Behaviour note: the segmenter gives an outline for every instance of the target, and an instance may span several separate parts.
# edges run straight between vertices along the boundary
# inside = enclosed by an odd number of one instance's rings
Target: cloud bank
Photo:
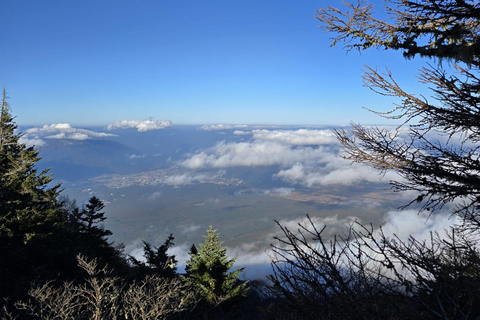
[[[246,128],[249,126],[245,125],[236,125],[218,124],[213,124],[211,125],[206,125],[201,127],[201,129],[207,131],[226,130],[238,129],[242,128]]]
[[[108,130],[123,129],[137,129],[139,133],[151,130],[158,130],[173,126],[172,125],[171,121],[167,120],[161,120],[163,121],[155,120],[122,120],[108,125]]]
[[[242,134],[251,134],[251,140],[247,142],[219,142],[211,148],[202,150],[192,155],[181,163],[185,167],[191,169],[240,167],[267,166],[280,166],[279,171],[271,177],[295,185],[301,185],[309,187],[334,184],[351,185],[364,181],[373,182],[388,182],[389,180],[400,179],[398,175],[389,172],[385,176],[379,175],[377,171],[369,167],[351,163],[339,156],[340,147],[331,129],[317,130],[302,129],[298,130],[264,130],[241,131]],[[236,130],[235,134],[241,133]]]
[[[307,147],[294,149],[288,145],[272,141],[260,141],[232,143],[226,143],[222,141],[216,144],[213,148],[199,152],[183,162],[183,166],[193,169],[208,168],[224,168],[238,166],[257,166],[280,165],[290,165],[300,161],[322,161],[323,155],[326,154],[324,148],[315,148]]]
[[[445,235],[444,231],[459,221],[446,212],[440,212],[429,216],[429,212],[419,213],[415,210],[405,210],[403,211],[390,211],[386,213],[382,229],[384,234],[389,237],[398,236],[399,239],[406,241],[410,235],[421,241],[429,241],[431,233],[437,233],[441,236]],[[245,268],[240,278],[250,280],[263,278],[272,272],[271,261],[272,253],[269,246],[264,246],[257,243],[245,243],[237,246],[228,247],[227,253],[229,257],[236,258],[233,269]],[[310,217],[316,229],[320,230],[325,227],[322,235],[327,242],[336,235],[346,234],[349,227],[355,227],[356,222],[363,223],[357,217],[351,216],[342,218],[336,215],[325,217]],[[190,258],[188,253],[192,244],[183,243],[168,250],[168,254],[174,254],[178,262],[178,272],[184,272],[185,262]],[[313,232],[313,228],[305,215],[295,219],[278,221],[280,225],[295,233],[300,229],[299,224]],[[137,240],[126,246],[126,252],[140,260],[144,260],[141,240]],[[282,246],[280,242],[275,242],[274,237],[282,239],[284,235],[277,226],[274,231],[265,235],[265,243],[271,243]],[[191,224],[181,226],[180,234],[202,232],[201,227],[197,225]],[[374,233],[378,234],[379,230],[377,225]]]
[[[99,138],[112,137],[118,136],[110,133],[101,132],[80,128],[73,128],[70,124],[66,123],[59,123],[57,124],[45,125],[42,127],[37,127],[31,128],[25,131],[24,135],[21,137],[20,142],[29,145],[42,146],[46,144],[45,139],[53,139],[76,140],[83,140]]]
[[[338,141],[335,137],[333,130],[326,129],[322,130],[311,130],[307,129],[291,130],[254,130],[251,132],[253,135],[253,139],[257,140],[270,141],[275,141],[291,145],[327,145],[338,144]]]

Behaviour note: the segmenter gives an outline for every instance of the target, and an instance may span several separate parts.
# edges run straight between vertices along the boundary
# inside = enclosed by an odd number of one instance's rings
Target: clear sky
[[[247,0],[239,1],[217,0],[198,1],[186,0],[47,0],[7,0],[0,3],[0,81],[6,85],[14,115],[20,125],[63,123],[82,125],[102,125],[121,120],[138,120],[142,119],[169,120],[174,124],[206,124],[219,123],[242,124],[345,124],[352,120],[366,124],[383,121],[364,110],[362,106],[383,110],[391,109],[391,104],[362,86],[361,71],[364,65],[391,68],[400,83],[415,88],[415,73],[420,66],[419,61],[405,61],[399,52],[372,51],[346,53],[342,46],[330,48],[330,36],[319,29],[320,24],[315,18],[316,9],[327,4],[340,7],[342,1],[324,0]]]

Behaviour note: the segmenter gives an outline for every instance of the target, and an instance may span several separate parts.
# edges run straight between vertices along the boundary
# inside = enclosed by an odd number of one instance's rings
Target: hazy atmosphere
[[[254,319],[265,320],[288,319],[332,320],[345,319],[476,319],[480,317],[480,146],[480,76],[480,5],[479,1],[401,0],[344,2],[339,0],[311,1],[272,0],[252,1],[131,0],[35,1],[17,0],[0,3],[0,78],[3,90],[0,118],[0,320],[25,319]]]
[[[203,3],[191,1],[107,1],[31,3],[27,6],[20,1],[2,3],[0,26],[5,32],[2,39],[5,49],[0,60],[0,70],[18,123],[25,134],[21,141],[42,148],[40,167],[50,167],[57,181],[63,182],[64,192],[82,203],[94,194],[108,202],[106,209],[111,214],[105,224],[112,229],[114,241],[123,242],[130,253],[141,246],[141,239],[158,245],[173,231],[184,257],[191,241],[202,241],[201,235],[210,223],[221,230],[234,253],[265,254],[276,228],[274,220],[293,221],[304,219],[306,214],[344,224],[353,218],[380,226],[402,203],[402,195],[392,193],[387,185],[392,175],[383,176],[369,167],[353,164],[339,157],[340,147],[332,131],[352,121],[393,125],[362,108],[389,110],[393,100],[377,95],[362,85],[361,75],[366,65],[383,69],[388,65],[400,83],[421,90],[414,75],[419,66],[415,61],[407,61],[397,52],[346,52],[341,46],[329,48],[331,40],[315,18],[318,1],[245,1],[241,3],[214,1]],[[323,1],[321,5],[339,5],[341,1]]]

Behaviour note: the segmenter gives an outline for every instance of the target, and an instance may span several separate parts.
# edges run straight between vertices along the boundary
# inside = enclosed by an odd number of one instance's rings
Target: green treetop
[[[229,272],[229,270],[234,266],[235,258],[231,259],[227,256],[227,249],[221,245],[224,243],[219,240],[219,233],[211,225],[204,236],[205,242],[201,244],[198,250],[190,250],[191,259],[187,261],[185,280],[190,283],[199,296],[203,298],[208,302],[216,306],[224,301],[246,296],[248,290],[247,286],[247,282],[239,282],[239,276],[244,268]]]
[[[21,134],[16,133],[17,126],[13,121],[7,100],[6,93],[4,88],[1,107],[0,124],[0,237],[6,237],[15,238],[25,243],[34,237],[44,233],[48,233],[47,229],[55,225],[65,222],[56,199],[59,193],[59,185],[51,187],[52,177],[48,173],[48,169],[38,174],[35,164],[39,161],[38,150],[33,147],[29,147],[19,142]]]
[[[38,174],[35,164],[39,161],[38,150],[33,147],[28,147],[20,141],[21,134],[16,132],[17,127],[11,115],[6,93],[4,88],[1,105],[0,116],[0,284],[0,297],[7,295],[14,296],[20,292],[24,291],[30,282],[42,276],[48,277],[59,272],[53,266],[64,260],[64,256],[55,253],[61,242],[56,237],[66,222],[66,218],[57,200],[60,185],[51,186],[52,178],[46,170]]]

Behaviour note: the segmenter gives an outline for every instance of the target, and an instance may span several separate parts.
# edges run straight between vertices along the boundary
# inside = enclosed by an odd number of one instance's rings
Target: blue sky
[[[415,73],[420,66],[419,61],[405,61],[399,52],[371,51],[346,53],[342,46],[330,48],[330,36],[319,29],[320,23],[314,18],[316,9],[327,4],[340,7],[341,1],[246,0],[239,2],[220,0],[199,1],[185,0],[95,0],[71,1],[59,0],[37,1],[3,1],[0,7],[0,47],[0,81],[5,84],[17,122],[22,125],[69,123],[77,125],[105,125],[116,121],[145,119],[170,120],[174,124],[205,124],[220,123],[325,125],[344,124],[354,121],[369,124],[386,122],[360,108],[364,106],[384,111],[391,108],[391,101],[381,98],[362,86],[361,71],[364,65],[390,68],[399,82],[415,88]]]

